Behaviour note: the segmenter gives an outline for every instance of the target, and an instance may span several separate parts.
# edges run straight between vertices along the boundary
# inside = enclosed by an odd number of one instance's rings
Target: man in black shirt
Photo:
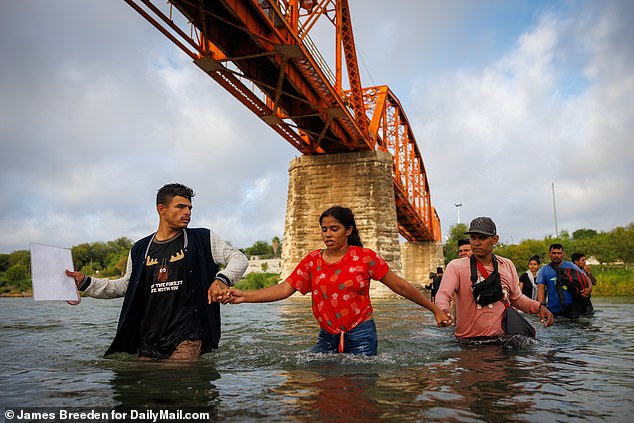
[[[571,260],[584,274],[590,283],[589,284],[589,292],[587,297],[583,297],[580,301],[581,308],[580,312],[582,315],[586,315],[593,314],[594,310],[591,301],[591,292],[597,282],[596,278],[593,275],[589,266],[586,262],[586,258],[584,253],[577,252],[571,255]]]
[[[434,277],[432,281],[431,300],[433,302],[435,301],[435,297],[440,287],[443,275],[443,271],[442,267],[437,267],[436,272],[436,276]]]
[[[240,279],[248,264],[247,258],[238,250],[230,246],[213,232],[206,228],[189,229],[193,192],[190,188],[180,184],[167,184],[157,192],[156,209],[159,216],[159,224],[156,232],[136,242],[129,253],[126,272],[122,278],[114,280],[91,278],[79,272],[65,272],[75,279],[79,289],[89,296],[97,298],[108,298],[125,297],[115,337],[106,355],[119,351],[137,354],[142,359],[196,360],[201,354],[217,348],[220,337],[220,320],[219,303],[225,304],[230,300],[229,287]],[[219,265],[226,267],[219,271]]]

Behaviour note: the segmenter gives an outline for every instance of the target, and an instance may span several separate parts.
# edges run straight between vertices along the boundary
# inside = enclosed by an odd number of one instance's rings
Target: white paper
[[[66,269],[73,271],[72,253],[70,249],[48,246],[39,244],[31,243],[31,271],[33,290],[33,296],[34,300],[65,300],[78,301],[79,298],[74,279],[65,274]]]

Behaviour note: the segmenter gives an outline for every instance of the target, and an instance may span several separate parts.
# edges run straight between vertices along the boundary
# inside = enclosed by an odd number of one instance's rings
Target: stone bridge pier
[[[439,241],[399,243],[399,238],[392,171],[393,161],[390,153],[371,151],[327,155],[301,156],[291,161],[289,168],[289,184],[281,264],[282,280],[289,275],[302,258],[309,252],[323,247],[319,225],[319,217],[323,211],[334,205],[342,205],[353,210],[363,245],[376,251],[388,262],[392,271],[420,287],[427,283],[429,274],[443,263],[442,245]],[[392,292],[379,282],[373,283],[371,292],[373,297],[389,296]]]

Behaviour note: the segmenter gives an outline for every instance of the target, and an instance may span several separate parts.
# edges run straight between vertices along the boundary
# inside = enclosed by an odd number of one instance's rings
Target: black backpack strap
[[[563,291],[565,283],[563,275],[563,270],[561,266],[555,267],[552,262],[548,264],[555,272],[556,280],[555,285],[555,289],[561,305],[563,308],[565,302],[564,291]]]
[[[470,264],[471,274],[470,278],[472,283],[472,286],[476,284],[477,284],[477,269],[476,260],[473,254],[470,258]],[[498,263],[497,259],[495,255],[492,255],[492,260],[494,269],[493,272],[494,273],[498,272]]]
[[[470,268],[471,274],[470,278],[472,283],[472,286],[476,284],[477,282],[477,273],[476,260],[473,254],[470,258]]]

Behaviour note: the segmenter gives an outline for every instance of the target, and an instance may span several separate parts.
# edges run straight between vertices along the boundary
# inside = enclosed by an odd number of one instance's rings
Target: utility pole
[[[556,211],[555,192],[555,190],[554,181],[553,181],[551,187],[552,185],[553,210],[554,214],[555,234],[555,238],[559,237],[558,236],[557,214]]]

